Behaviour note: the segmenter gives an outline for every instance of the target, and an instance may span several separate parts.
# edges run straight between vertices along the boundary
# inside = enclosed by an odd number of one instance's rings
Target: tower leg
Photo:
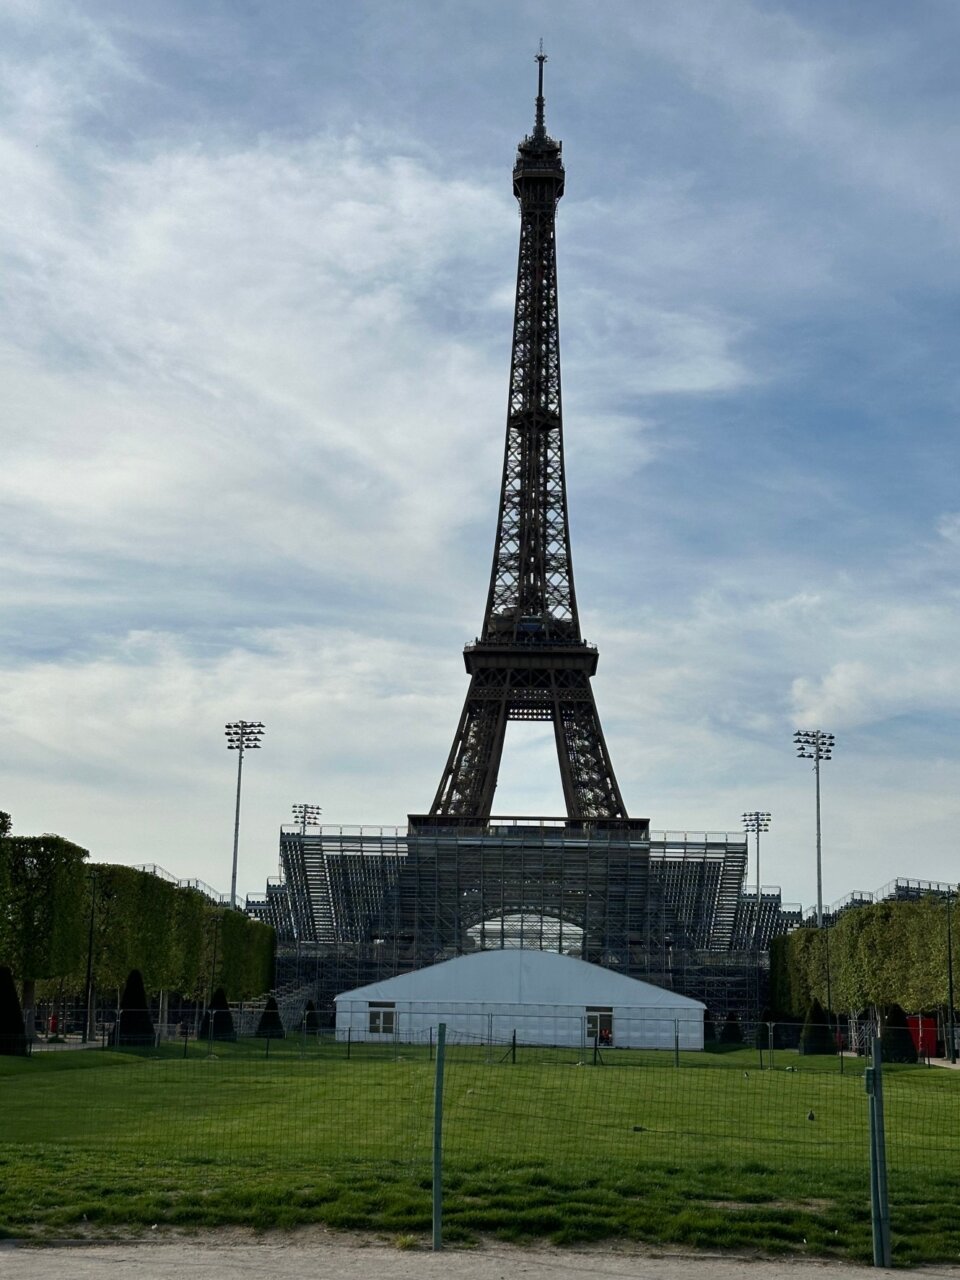
[[[431,811],[435,814],[464,815],[475,816],[478,824],[486,823],[491,813],[503,748],[507,715],[507,702],[502,698],[477,696],[475,676],[471,683],[451,751]]]
[[[555,705],[554,722],[560,769],[568,815],[579,818],[610,818],[627,817],[626,812],[610,762],[591,688],[585,678],[582,687],[560,692]]]

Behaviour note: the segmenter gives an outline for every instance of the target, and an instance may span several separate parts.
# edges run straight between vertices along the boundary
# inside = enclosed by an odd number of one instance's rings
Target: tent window
[[[613,1044],[613,1018],[612,1007],[596,1007],[586,1009],[586,1022],[587,1038],[589,1042],[598,1042],[601,1046]]]
[[[391,1002],[369,1003],[369,1032],[375,1034],[393,1034],[395,1030],[395,1004]]]

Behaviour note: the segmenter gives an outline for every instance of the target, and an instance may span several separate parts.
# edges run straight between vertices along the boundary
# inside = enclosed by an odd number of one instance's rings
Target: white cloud
[[[261,66],[250,16],[139,15],[8,4],[0,78],[0,175],[15,197],[0,207],[0,373],[3,379],[1,732],[15,746],[0,802],[24,829],[60,829],[104,857],[151,861],[224,885],[232,818],[232,767],[220,726],[240,714],[264,719],[269,734],[247,780],[241,884],[256,890],[276,863],[276,829],[294,800],[318,800],[331,821],[396,821],[431,799],[467,685],[457,649],[479,620],[494,526],[506,392],[516,221],[507,178],[513,140],[528,124],[526,90],[503,144],[504,39],[451,7],[426,35],[383,7],[373,28],[349,6],[331,22],[322,95],[298,31],[272,18],[270,67]],[[921,321],[945,341],[943,238],[928,228],[957,226],[952,106],[927,86],[941,21],[855,19],[845,35],[805,8],[690,2],[596,26],[574,5],[561,10],[557,132],[566,108],[580,133],[566,138],[571,180],[559,219],[565,408],[583,630],[602,647],[596,695],[624,794],[660,828],[725,827],[753,804],[774,810],[769,878],[809,901],[811,795],[789,745],[793,725],[820,723],[839,734],[830,781],[831,897],[902,873],[945,874],[956,822],[956,544],[960,519],[930,484],[956,473],[951,388]],[[518,804],[556,806],[550,736],[536,735],[513,754]],[[425,55],[468,34],[477,79]],[[926,394],[924,429],[884,418],[891,387],[908,403]],[[900,483],[919,446],[936,452],[936,472]],[[303,114],[263,111],[283,80]],[[398,105],[376,125],[368,102],[375,68],[378,92]],[[916,812],[924,814],[922,860],[911,843]],[[502,7],[510,33],[527,19]]]

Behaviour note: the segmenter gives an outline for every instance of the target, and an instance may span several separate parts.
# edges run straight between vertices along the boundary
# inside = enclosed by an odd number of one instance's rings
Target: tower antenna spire
[[[544,102],[543,89],[543,70],[547,57],[543,49],[543,38],[539,42],[539,50],[535,58],[538,63],[538,95],[536,101],[536,114],[534,136],[540,138],[545,136]]]

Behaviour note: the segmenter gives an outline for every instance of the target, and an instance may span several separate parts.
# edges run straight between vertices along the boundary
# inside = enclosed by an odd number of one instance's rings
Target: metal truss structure
[[[747,908],[741,890],[748,855],[744,835],[673,833],[651,835],[644,820],[572,824],[568,819],[493,818],[487,825],[441,824],[419,817],[405,827],[281,828],[281,859],[289,903],[269,922],[292,921],[293,933],[281,933],[281,940],[314,957],[321,1001],[340,991],[476,950],[516,945],[560,950],[705,1000],[712,1011],[755,1011],[765,967]],[[777,934],[799,922],[799,909],[781,911],[778,892],[763,892],[765,929]]]
[[[864,906],[885,901],[913,901],[932,896],[942,898],[956,895],[956,885],[945,882],[908,878],[897,878],[873,892],[865,891],[854,891],[823,911],[824,925],[834,925],[848,911]],[[815,910],[809,909],[803,923],[810,924],[815,923]]]
[[[555,219],[565,180],[560,143],[547,135],[544,119],[543,72],[545,57],[541,52],[534,130],[519,144],[512,185],[520,207],[520,237],[504,463],[491,579],[481,634],[463,653],[470,684],[452,747],[430,813],[483,824],[490,816],[508,720],[540,720],[553,722],[567,815],[573,819],[626,819],[626,811],[605,744],[590,682],[597,668],[598,652],[581,638],[573,579],[564,470],[560,371]]]

